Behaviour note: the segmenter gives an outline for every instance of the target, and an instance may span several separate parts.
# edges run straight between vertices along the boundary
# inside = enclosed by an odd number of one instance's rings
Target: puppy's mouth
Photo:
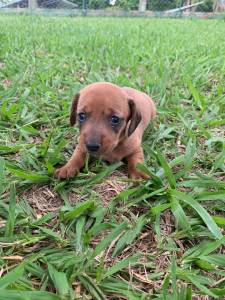
[[[97,158],[101,156],[100,151],[95,152],[97,151],[93,151],[87,150],[88,154],[92,156]]]
[[[89,155],[90,155],[96,158],[104,157],[106,155],[110,154],[112,152],[115,147],[111,147],[106,149],[101,147],[97,150],[93,150],[95,151],[88,149],[86,146],[86,149]]]

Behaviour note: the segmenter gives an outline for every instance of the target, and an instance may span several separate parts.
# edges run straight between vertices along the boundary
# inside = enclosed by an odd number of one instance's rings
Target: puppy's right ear
[[[73,126],[76,122],[77,108],[78,102],[80,95],[79,93],[75,95],[71,106],[70,119],[70,125]]]

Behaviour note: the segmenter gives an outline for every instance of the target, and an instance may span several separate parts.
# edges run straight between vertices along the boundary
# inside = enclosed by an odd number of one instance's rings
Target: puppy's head
[[[84,147],[94,156],[100,156],[111,152],[125,138],[131,135],[137,127],[141,120],[141,117],[133,100],[128,98],[118,86],[107,83],[96,83],[88,86],[80,91],[74,98],[71,109],[70,124],[73,125],[78,121],[80,128],[80,132],[79,143]]]

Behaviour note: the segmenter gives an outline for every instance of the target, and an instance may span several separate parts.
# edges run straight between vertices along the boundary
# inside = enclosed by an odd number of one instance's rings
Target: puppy
[[[80,134],[78,140],[78,144],[72,156],[64,166],[55,170],[55,176],[59,178],[67,178],[72,177],[77,174],[84,165],[87,153],[93,156],[98,157],[110,162],[119,161],[126,158],[128,165],[128,170],[129,176],[133,179],[144,179],[149,178],[142,172],[136,169],[136,164],[144,162],[144,157],[141,145],[143,132],[149,123],[156,115],[156,108],[154,103],[149,96],[132,88],[124,87],[122,88],[110,83],[104,82],[100,82],[91,84],[84,88],[75,96],[71,106],[70,123],[72,127],[78,121],[80,129]]]

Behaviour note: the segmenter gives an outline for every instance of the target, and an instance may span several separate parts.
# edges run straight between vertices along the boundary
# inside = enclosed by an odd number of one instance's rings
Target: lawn
[[[144,299],[180,300],[197,299],[225,299],[225,163],[225,24],[223,20],[193,20],[171,19],[39,17],[0,15],[0,299],[8,300],[125,299],[133,300]],[[121,163],[109,165],[101,161],[91,160],[77,177],[69,180],[58,180],[52,176],[54,168],[65,163],[73,151],[79,129],[69,127],[69,113],[72,97],[82,86],[95,81],[106,81],[139,89],[151,95],[157,105],[158,112],[157,117],[145,133],[143,140],[146,164],[139,167],[151,176],[150,180],[137,183],[128,180],[126,166]]]

